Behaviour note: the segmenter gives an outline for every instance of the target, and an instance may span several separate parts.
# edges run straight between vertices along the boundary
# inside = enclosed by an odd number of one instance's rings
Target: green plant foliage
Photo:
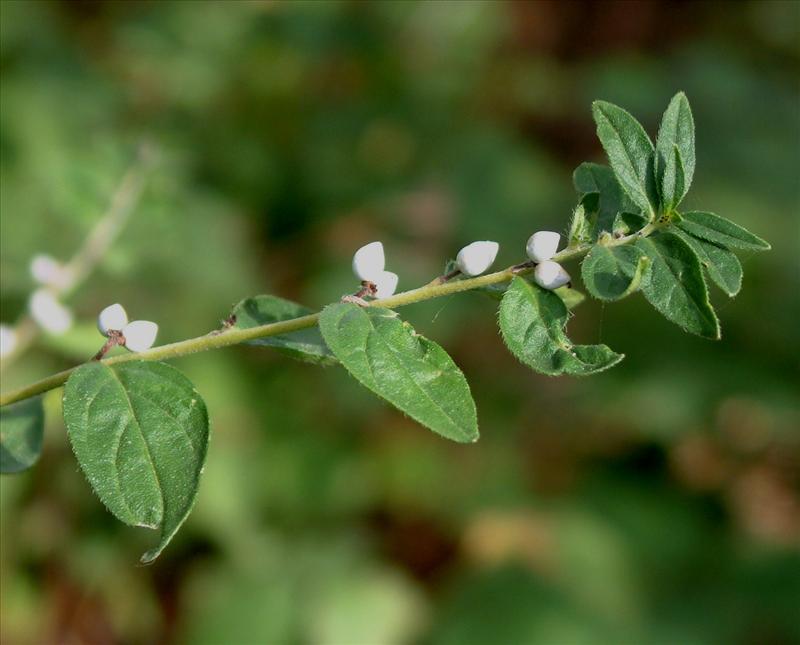
[[[568,241],[569,245],[578,245],[591,242],[594,237],[594,233],[592,223],[587,216],[584,204],[580,203],[574,210],[570,225],[568,236]]]
[[[176,369],[164,363],[134,361],[112,367],[96,362],[83,365],[73,373],[66,385],[63,398],[64,417],[70,442],[82,469],[90,484],[101,500],[116,517],[127,524],[162,530],[159,545],[143,555],[140,561],[147,563],[155,559],[170,541],[187,517],[194,503],[207,451],[209,424],[205,403],[190,381]]]
[[[363,308],[351,303],[339,303],[327,306],[320,315],[320,328],[325,341],[345,368],[362,384],[426,427],[447,438],[460,442],[475,442],[479,437],[476,409],[465,377],[447,353],[437,344],[418,334],[392,310],[376,307]]]
[[[553,376],[562,374],[579,375],[589,375],[608,369],[620,361],[624,356],[616,353],[605,345],[573,345],[564,332],[569,313],[562,300],[552,291],[545,290],[519,277],[514,277],[502,300],[499,313],[499,322],[502,335],[511,352],[522,362],[540,373]]]
[[[609,301],[619,300],[629,295],[637,290],[644,275],[649,266],[650,261],[639,248],[630,245],[620,246],[607,246],[595,244],[582,262],[582,278],[590,294],[599,299]]]
[[[729,220],[710,212],[693,211],[682,214],[682,219],[676,226],[693,236],[725,247],[756,251],[765,251],[771,248],[769,243],[740,226]]]
[[[579,165],[573,173],[573,183],[582,200],[582,205],[587,209],[587,215],[591,213],[596,215],[597,221],[596,231],[589,227],[590,239],[594,239],[599,232],[612,230],[615,219],[620,213],[636,213],[641,210],[628,196],[623,189],[614,172],[610,167],[596,163],[586,162]]]
[[[652,215],[658,210],[659,201],[654,171],[654,150],[652,142],[639,122],[631,115],[620,107],[604,101],[595,101],[592,107],[598,136],[608,156],[610,164],[620,183],[629,196],[640,209]]]
[[[37,396],[11,405],[0,408],[0,473],[15,473],[25,470],[33,465],[38,459],[42,450],[44,415],[41,396]]]
[[[673,98],[663,115],[656,142],[656,175],[662,198],[662,205],[667,208],[673,208],[677,206],[691,186],[695,167],[695,135],[693,118],[688,100],[683,92],[679,92]]]
[[[720,329],[717,317],[709,301],[707,288],[703,276],[699,260],[688,244],[677,235],[669,232],[661,232],[655,235],[637,240],[635,245],[651,260],[651,267],[641,284],[642,292],[650,303],[667,318],[687,331],[703,337],[714,339],[720,338]]]
[[[694,252],[714,283],[729,296],[734,297],[741,289],[743,274],[742,266],[736,255],[727,248],[687,234],[682,229],[674,229],[674,233],[680,236]]]
[[[244,329],[295,318],[314,313],[311,309],[285,299],[270,295],[260,295],[244,299],[236,305],[232,312],[236,317],[234,327]],[[247,343],[252,345],[272,347],[294,358],[308,362],[324,365],[336,364],[336,359],[326,345],[318,329],[314,327],[286,334],[256,339]]]

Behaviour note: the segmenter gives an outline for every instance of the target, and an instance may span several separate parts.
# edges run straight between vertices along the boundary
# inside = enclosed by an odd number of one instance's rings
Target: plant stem
[[[100,362],[110,365],[139,360],[148,361],[171,359],[194,353],[230,346],[261,338],[290,333],[315,326],[318,322],[319,312],[296,318],[245,329],[230,328],[215,334],[205,335],[153,348],[142,352],[125,354],[105,359]],[[393,308],[408,305],[456,293],[510,281],[516,275],[527,274],[531,269],[514,272],[510,267],[500,271],[472,278],[440,283],[435,282],[383,299],[369,302],[367,306]],[[71,368],[0,396],[0,406],[4,406],[62,386],[76,368]],[[560,262],[580,257],[589,251],[592,245],[584,244],[564,249],[553,257],[554,261]],[[649,224],[639,232],[606,242],[608,246],[619,246],[648,235],[660,227],[655,224]]]

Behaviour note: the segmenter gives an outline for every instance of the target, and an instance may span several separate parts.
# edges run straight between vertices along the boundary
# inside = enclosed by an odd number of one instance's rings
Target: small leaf
[[[737,248],[746,250],[761,251],[768,250],[772,247],[768,242],[751,233],[744,228],[727,219],[712,213],[695,211],[682,214],[682,220],[678,224],[679,228],[695,237],[729,248]]]
[[[698,257],[685,241],[675,234],[665,232],[637,240],[636,244],[651,261],[651,267],[641,282],[641,290],[650,303],[667,318],[689,332],[712,339],[720,339],[719,322],[709,301],[707,289]]]
[[[577,191],[582,197],[582,203],[587,213],[597,213],[597,233],[604,231],[611,231],[615,217],[621,212],[635,212],[641,209],[628,197],[611,168],[604,165],[586,162],[578,166],[573,173],[573,182]],[[596,198],[588,199],[595,194]]]
[[[734,253],[725,248],[701,239],[695,238],[677,228],[675,232],[692,248],[707,271],[709,276],[728,296],[733,297],[739,292],[742,282],[743,272],[741,264]]]
[[[661,186],[662,204],[664,210],[668,212],[673,210],[679,204],[686,192],[685,174],[684,166],[680,152],[676,144],[669,154],[664,164],[664,170],[660,186]]]
[[[41,453],[43,438],[44,413],[41,397],[37,396],[14,404],[3,406],[0,410],[0,473],[6,474],[20,472],[32,466],[38,459]]]
[[[543,289],[517,276],[513,278],[500,306],[499,317],[501,333],[509,349],[519,360],[539,373],[553,376],[562,374],[581,375],[593,374],[609,368],[622,360],[623,355],[615,353],[607,345],[573,345],[564,332],[568,313],[563,301],[554,292]]]
[[[586,297],[581,291],[565,285],[554,290],[554,292],[561,298],[568,310],[572,310],[585,301]],[[475,290],[485,294],[494,300],[501,301],[510,283],[497,283],[476,288]],[[530,282],[531,273],[520,277]]]
[[[162,530],[159,545],[143,555],[140,561],[147,563],[155,559],[170,541],[187,517],[194,503],[206,455],[209,430],[207,411],[202,398],[185,376],[168,364],[140,361],[132,361],[113,366],[97,362],[85,364],[76,369],[67,382],[63,398],[64,418],[71,444],[85,476],[101,500],[116,517],[127,524]]]
[[[662,198],[665,206],[677,206],[691,185],[695,167],[695,129],[692,115],[688,100],[683,92],[679,92],[672,99],[663,115],[656,141],[656,164],[658,185],[662,188]],[[676,159],[680,159],[682,169],[680,181],[681,186],[678,191],[679,182],[677,178],[678,166]],[[669,186],[669,191],[665,193],[665,185]]]
[[[586,214],[584,204],[579,204],[574,210],[570,225],[568,237],[568,246],[576,246],[590,242],[594,239],[593,228]]]
[[[411,325],[401,320],[395,312],[381,307],[362,307],[349,303],[338,303],[327,306],[320,315],[320,329],[327,344],[345,368],[361,383],[418,422],[444,437],[460,442],[477,442],[478,434],[476,409],[465,377],[447,353],[436,343],[416,333]]]
[[[612,246],[594,245],[582,263],[582,278],[590,294],[599,299],[609,301],[619,300],[636,291],[650,264],[649,260],[639,248],[630,245]]]
[[[638,231],[647,224],[647,219],[642,215],[637,213],[621,212],[614,219],[612,232],[615,237],[619,237],[633,233]]]
[[[625,110],[613,104],[603,101],[594,101],[593,106],[593,114],[597,127],[597,134],[607,154],[611,166],[620,183],[629,196],[639,208],[652,215],[657,209],[659,201],[654,172],[654,148],[652,143],[641,124]]]
[[[245,329],[299,317],[311,314],[312,310],[294,302],[270,295],[260,295],[245,299],[238,303],[232,311],[236,317],[235,328]],[[317,327],[314,327],[286,334],[251,340],[246,344],[272,347],[294,358],[308,362],[324,365],[337,364],[336,359],[326,345]]]

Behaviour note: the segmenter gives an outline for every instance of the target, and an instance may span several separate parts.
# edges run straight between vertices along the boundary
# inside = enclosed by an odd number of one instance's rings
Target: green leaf
[[[761,251],[768,250],[772,247],[768,242],[753,234],[742,227],[727,219],[712,213],[695,211],[682,214],[682,220],[677,224],[681,229],[695,237],[729,248],[737,248],[746,250]]]
[[[594,234],[592,224],[586,214],[584,204],[579,204],[574,210],[570,225],[568,237],[568,246],[575,246],[587,243],[594,239]]]
[[[195,499],[207,449],[209,425],[205,403],[190,381],[176,369],[164,363],[134,361],[112,366],[97,362],[80,365],[67,382],[63,397],[64,418],[72,448],[88,481],[101,500],[116,517],[127,524],[162,530],[159,545],[143,555],[140,561],[147,563],[155,559],[170,541],[189,514]]]
[[[235,306],[232,313],[236,316],[235,328],[245,329],[299,317],[311,314],[312,310],[294,302],[270,295],[260,295],[243,300]],[[271,347],[294,358],[315,364],[330,365],[338,363],[325,343],[317,327],[314,327],[286,334],[251,340],[246,344]]]
[[[683,92],[679,92],[672,99],[663,115],[656,141],[656,171],[658,183],[662,191],[663,205],[676,207],[688,190],[692,182],[695,166],[695,129],[692,115],[688,100]]]
[[[401,320],[395,312],[381,307],[362,307],[349,303],[338,303],[327,306],[321,313],[319,323],[322,334],[329,347],[345,368],[361,383],[418,422],[444,437],[460,442],[477,442],[478,434],[476,409],[465,377],[447,353],[436,343],[416,333],[411,325]]]
[[[598,136],[607,154],[610,164],[622,187],[637,206],[647,213],[654,215],[659,203],[654,171],[654,148],[652,143],[641,124],[631,115],[620,107],[604,101],[595,101],[592,108]]]
[[[612,246],[594,245],[582,263],[582,278],[590,294],[599,299],[609,301],[618,300],[627,296],[636,291],[650,264],[649,260],[640,249],[632,245]]]
[[[38,459],[41,453],[43,438],[44,414],[41,397],[37,396],[14,404],[3,406],[0,410],[0,473],[6,474],[20,472],[32,466]]]
[[[651,261],[651,267],[641,282],[641,290],[650,303],[667,318],[689,332],[712,339],[720,339],[719,322],[709,301],[707,289],[698,257],[686,242],[674,233],[665,232],[640,239],[635,243]]]
[[[611,168],[604,165],[586,162],[578,166],[573,173],[573,182],[577,191],[583,197],[582,202],[587,213],[597,213],[597,232],[606,231],[611,231],[615,217],[621,212],[635,212],[639,210],[637,206],[626,194]],[[592,200],[586,198],[592,195],[596,195],[596,199]]]
[[[554,292],[561,298],[568,310],[572,310],[585,301],[586,297],[581,291],[565,285],[554,290]],[[476,288],[475,290],[485,294],[494,300],[501,301],[510,283],[497,283]],[[521,277],[527,281],[529,281],[530,274]]]
[[[619,237],[633,233],[644,227],[647,223],[647,219],[641,214],[626,212],[621,212],[614,217],[612,232],[615,237]]]
[[[680,152],[676,144],[666,158],[664,171],[661,184],[662,206],[665,211],[672,211],[680,202],[687,191],[684,166]]]
[[[729,296],[734,297],[739,291],[742,284],[743,272],[741,264],[734,253],[725,248],[701,239],[695,238],[677,228],[676,233],[691,247],[706,270],[710,278]]]
[[[522,362],[537,372],[548,375],[570,374],[575,375],[589,375],[608,369],[623,359],[623,355],[615,353],[607,345],[573,345],[564,331],[568,316],[567,308],[562,300],[554,292],[543,289],[517,276],[512,281],[500,305],[499,320],[502,335],[511,352]]]

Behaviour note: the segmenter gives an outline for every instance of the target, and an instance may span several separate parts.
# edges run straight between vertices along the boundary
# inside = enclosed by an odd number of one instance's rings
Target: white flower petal
[[[536,262],[543,262],[552,258],[557,252],[560,239],[560,234],[552,231],[540,231],[535,233],[529,238],[526,248],[527,254],[532,261]]]
[[[540,263],[535,267],[534,274],[534,279],[537,284],[543,288],[552,290],[568,284],[571,280],[569,275],[560,264],[552,261],[545,261]]]
[[[0,325],[0,358],[10,355],[16,347],[17,343],[17,333],[12,327],[2,324],[4,325]]]
[[[56,335],[66,332],[72,325],[73,319],[71,311],[60,302],[50,290],[42,288],[34,291],[29,300],[29,310],[33,319],[43,330]]]
[[[125,339],[125,347],[131,351],[138,352],[144,351],[153,346],[158,332],[158,325],[152,321],[136,320],[128,324],[123,328],[122,332]]]
[[[467,276],[476,276],[482,274],[492,265],[496,258],[499,248],[499,243],[491,241],[476,241],[466,246],[460,250],[457,256],[456,261],[459,271]]]
[[[105,336],[108,336],[109,330],[121,331],[128,323],[128,317],[126,311],[121,305],[117,303],[109,306],[103,309],[98,316],[97,323],[98,330]]]
[[[377,241],[363,246],[356,251],[353,257],[352,265],[353,271],[359,280],[375,282],[380,274],[384,271],[385,263],[384,249],[381,242]]]
[[[376,293],[375,297],[378,299],[389,297],[395,293],[399,279],[398,275],[389,271],[382,271],[373,282],[376,286]]]

